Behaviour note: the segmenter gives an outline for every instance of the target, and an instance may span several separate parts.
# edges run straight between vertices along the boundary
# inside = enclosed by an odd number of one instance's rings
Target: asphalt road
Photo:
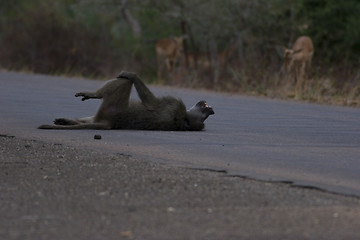
[[[360,196],[360,109],[273,100],[200,91],[160,87],[150,87],[158,95],[170,94],[182,98],[188,108],[200,99],[204,99],[215,109],[215,114],[206,121],[206,130],[198,132],[125,131],[121,130],[100,131],[92,130],[67,131],[43,130],[36,129],[37,125],[49,123],[56,117],[66,117],[73,118],[93,115],[101,102],[95,99],[84,102],[74,96],[75,92],[97,89],[103,82],[89,80],[18,73],[0,72],[0,133],[30,139],[40,139],[50,142],[81,146],[104,151],[121,152],[139,158],[171,165],[227,171],[231,175],[239,175],[263,180],[291,182],[295,185],[309,186],[339,193]],[[94,140],[94,134],[100,134],[103,140]]]

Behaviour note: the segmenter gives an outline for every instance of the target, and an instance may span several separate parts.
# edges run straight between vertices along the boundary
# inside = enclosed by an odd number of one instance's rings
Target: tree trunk
[[[129,24],[133,32],[133,34],[135,38],[139,38],[141,36],[142,32],[141,26],[140,25],[138,21],[133,16],[127,7],[127,0],[122,0],[121,11],[124,18]]]
[[[213,69],[214,85],[214,89],[216,89],[218,83],[219,75],[219,67],[217,49],[217,45],[215,41],[215,40],[212,39],[210,42],[210,50],[211,64]]]

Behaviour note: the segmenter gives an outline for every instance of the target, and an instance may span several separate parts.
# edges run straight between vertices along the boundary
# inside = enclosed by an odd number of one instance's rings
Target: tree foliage
[[[219,77],[223,88],[240,89],[266,89],[272,84],[271,79],[279,71],[282,61],[280,48],[284,45],[290,47],[299,35],[308,35],[313,39],[315,50],[313,71],[325,73],[329,70],[353,75],[352,79],[356,76],[360,61],[360,2],[356,0],[337,1],[333,0],[191,0],[171,0],[167,1],[147,0],[53,0],[14,0],[0,2],[0,62],[1,66],[11,69],[27,69],[44,73],[65,73],[95,76],[112,75],[120,69],[126,69],[154,76],[156,71],[154,44],[158,39],[171,36],[188,35],[185,41],[186,51],[207,54],[214,63],[217,53],[226,51],[231,52],[223,65]],[[211,82],[215,74],[204,71],[204,75],[191,73],[191,76],[206,79],[199,82],[206,87],[205,81]]]
[[[316,47],[317,55],[322,57],[322,59],[328,63],[346,61],[352,61],[356,62],[359,61],[360,49],[360,13],[360,2],[356,0],[339,1],[333,0],[303,0],[299,2],[297,14],[300,21],[307,27],[303,32],[313,38]]]

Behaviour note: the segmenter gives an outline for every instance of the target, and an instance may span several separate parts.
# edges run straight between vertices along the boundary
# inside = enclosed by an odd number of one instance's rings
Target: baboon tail
[[[110,130],[111,128],[108,124],[102,123],[82,123],[84,124],[70,125],[47,125],[47,124],[38,126],[38,129],[44,129],[65,130],[78,130],[85,129],[104,130]]]

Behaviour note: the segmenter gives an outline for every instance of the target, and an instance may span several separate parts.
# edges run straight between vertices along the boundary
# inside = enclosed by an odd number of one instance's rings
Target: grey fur
[[[201,101],[195,105],[187,112],[185,106],[181,100],[170,96],[160,98],[156,98],[136,74],[127,72],[121,72],[117,78],[109,81],[102,87],[95,92],[80,92],[74,96],[81,97],[83,101],[89,99],[104,99],[98,111],[94,117],[82,118],[74,120],[63,118],[54,119],[54,125],[42,125],[37,128],[42,129],[98,129],[102,130],[113,129],[162,130],[174,131],[197,130],[202,130],[204,127],[204,122],[206,118],[214,113],[211,107],[207,106],[205,101]],[[140,102],[129,102],[129,99],[132,85],[134,85],[141,100]]]

